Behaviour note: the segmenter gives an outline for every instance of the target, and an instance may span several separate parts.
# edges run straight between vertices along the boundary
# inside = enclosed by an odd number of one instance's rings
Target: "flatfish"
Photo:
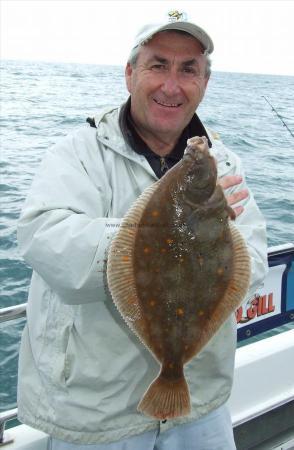
[[[210,154],[206,137],[195,137],[188,140],[183,158],[158,181],[144,191],[131,207],[123,219],[119,229],[111,244],[108,257],[107,272],[108,285],[115,304],[125,321],[161,365],[159,375],[150,385],[138,405],[138,410],[149,416],[162,420],[186,415],[191,412],[189,389],[184,376],[184,365],[199,352],[240,304],[248,289],[250,274],[250,260],[245,242],[231,220],[235,218],[234,210],[228,205],[222,189],[217,183],[217,172],[215,160]]]

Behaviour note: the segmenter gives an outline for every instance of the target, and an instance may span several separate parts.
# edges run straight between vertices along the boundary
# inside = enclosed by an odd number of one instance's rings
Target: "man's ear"
[[[205,83],[205,90],[207,87],[207,85],[210,78],[210,76],[209,74],[206,78]]]
[[[205,84],[201,94],[201,96],[200,103],[203,100],[206,90],[208,82],[210,78],[210,75],[208,75],[205,79]]]
[[[125,69],[125,75],[126,85],[129,92],[131,94],[132,87],[131,86],[132,82],[131,84],[133,69],[133,68],[129,62],[128,62]]]

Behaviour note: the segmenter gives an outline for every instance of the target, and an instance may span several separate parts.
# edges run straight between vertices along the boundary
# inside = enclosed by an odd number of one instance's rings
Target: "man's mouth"
[[[153,98],[154,101],[161,106],[168,107],[176,108],[177,107],[181,106],[182,103],[171,103],[164,101],[163,101]]]

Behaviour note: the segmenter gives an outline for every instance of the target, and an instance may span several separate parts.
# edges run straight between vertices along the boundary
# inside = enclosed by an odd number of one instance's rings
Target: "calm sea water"
[[[89,65],[4,61],[1,65],[1,186],[1,204],[0,283],[1,289],[0,308],[26,302],[31,269],[23,262],[18,253],[16,239],[16,223],[23,203],[35,172],[46,149],[75,128],[83,124],[88,116],[92,116],[107,105],[116,105],[126,100],[127,96],[124,80],[124,71],[122,67]],[[213,73],[206,96],[198,112],[205,124],[220,133],[223,141],[242,158],[247,174],[247,182],[254,192],[257,201],[267,220],[269,245],[276,245],[294,241],[293,231],[294,177],[294,140],[264,99],[268,98],[294,134],[294,77],[224,73]],[[19,342],[24,320],[0,324],[0,411],[15,407],[16,397],[17,363]]]

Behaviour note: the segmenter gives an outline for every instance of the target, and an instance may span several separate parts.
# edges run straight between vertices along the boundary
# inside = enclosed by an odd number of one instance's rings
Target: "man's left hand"
[[[244,207],[239,205],[234,207],[234,205],[242,200],[246,199],[248,197],[249,193],[247,189],[243,189],[233,194],[226,196],[228,204],[233,208],[237,218],[243,211]],[[229,188],[239,184],[244,180],[241,176],[233,175],[228,175],[223,177],[218,180],[219,185],[223,188],[224,191]]]

